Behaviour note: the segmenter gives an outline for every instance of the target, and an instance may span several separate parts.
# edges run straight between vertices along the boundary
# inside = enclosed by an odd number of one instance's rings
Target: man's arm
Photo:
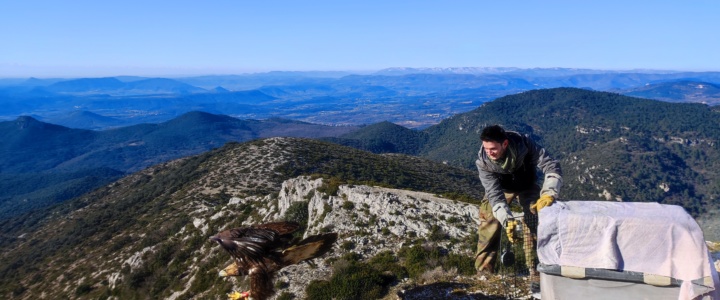
[[[503,190],[502,189],[498,178],[491,172],[484,170],[481,166],[482,162],[477,159],[476,164],[481,182],[485,191],[485,196],[489,201],[492,207],[499,203],[507,203],[505,199]]]
[[[538,145],[531,139],[526,136],[525,138],[529,147],[533,154],[533,161],[535,161],[537,166],[544,174],[544,178],[543,185],[541,189],[541,195],[548,195],[558,199],[560,189],[562,186],[563,181],[562,176],[562,171],[559,162],[551,157],[544,148]]]
[[[482,162],[479,158],[476,162],[481,182],[485,190],[485,198],[487,198],[490,204],[492,211],[494,217],[500,222],[501,226],[506,226],[508,219],[513,217],[498,179],[493,173],[485,170],[481,167]]]

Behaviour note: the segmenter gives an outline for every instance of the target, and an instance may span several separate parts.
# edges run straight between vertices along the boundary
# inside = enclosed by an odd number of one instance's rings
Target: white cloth
[[[690,299],[709,291],[716,290],[720,287],[717,273],[712,265],[702,232],[697,223],[682,207],[655,203],[637,203],[594,201],[558,201],[552,205],[540,210],[538,232],[538,258],[542,264],[639,272],[676,278],[682,280],[680,299]],[[712,278],[713,286],[695,285],[691,281],[708,277]]]

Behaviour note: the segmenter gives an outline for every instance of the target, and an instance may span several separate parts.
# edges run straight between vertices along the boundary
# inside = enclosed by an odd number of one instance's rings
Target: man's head
[[[506,134],[503,128],[498,125],[492,125],[484,128],[480,136],[484,149],[487,155],[493,160],[497,160],[503,157],[508,146],[508,142]]]

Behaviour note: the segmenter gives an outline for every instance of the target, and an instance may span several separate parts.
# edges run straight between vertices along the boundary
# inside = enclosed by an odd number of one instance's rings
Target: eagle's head
[[[233,253],[237,250],[238,246],[237,243],[228,237],[223,236],[222,233],[217,235],[210,237],[210,240],[217,242],[222,248],[231,253]]]

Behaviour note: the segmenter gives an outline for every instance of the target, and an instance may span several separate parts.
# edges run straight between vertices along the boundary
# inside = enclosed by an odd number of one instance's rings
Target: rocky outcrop
[[[306,235],[316,234],[325,231],[339,232],[342,241],[354,242],[359,252],[371,255],[384,250],[397,250],[403,243],[415,238],[429,238],[431,234],[442,235],[448,239],[453,238],[457,239],[465,237],[475,230],[478,223],[478,209],[476,205],[460,202],[421,192],[360,185],[339,185],[336,195],[328,195],[318,190],[324,183],[322,178],[312,180],[307,177],[301,177],[283,182],[282,191],[278,198],[278,213],[273,217],[281,217],[293,201],[308,201],[309,220]],[[438,241],[441,245],[444,241]]]
[[[340,185],[333,189],[328,188],[328,180],[304,176],[284,181],[281,190],[277,197],[277,205],[267,207],[261,210],[262,222],[282,219],[293,204],[297,202],[306,202],[308,210],[308,226],[305,236],[331,231],[340,234],[334,251],[317,260],[314,268],[304,264],[287,267],[278,274],[277,280],[288,285],[276,294],[288,292],[301,297],[307,284],[313,280],[328,279],[332,274],[330,264],[324,262],[329,258],[338,257],[350,251],[360,254],[364,257],[369,258],[382,251],[397,251],[403,246],[419,239],[432,242],[450,252],[471,256],[470,251],[451,241],[462,239],[475,232],[478,222],[478,207],[474,205],[444,198],[427,193],[362,185]],[[247,201],[272,202],[269,197],[259,199],[255,198],[243,199]],[[331,195],[325,192],[328,190],[337,191]],[[233,199],[231,204],[244,200]],[[235,283],[240,286],[242,280]]]

